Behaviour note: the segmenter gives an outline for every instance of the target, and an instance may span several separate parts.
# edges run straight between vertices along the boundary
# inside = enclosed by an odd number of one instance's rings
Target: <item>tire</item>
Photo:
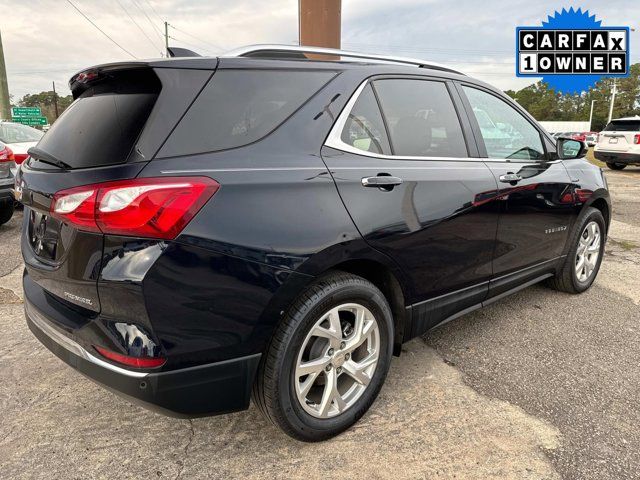
[[[12,218],[14,211],[14,203],[12,200],[4,201],[0,202],[0,226],[6,223]]]
[[[277,328],[259,366],[253,390],[253,400],[264,415],[291,437],[304,441],[322,441],[343,432],[361,418],[375,400],[384,382],[391,362],[393,342],[393,322],[391,310],[384,296],[373,284],[361,277],[343,272],[333,272],[320,278],[296,299]],[[338,310],[340,330],[338,337],[313,336],[311,330],[327,332],[334,326],[327,315]],[[353,365],[366,365],[375,355],[377,350],[377,364],[369,366],[363,381],[358,383],[352,375]],[[360,349],[350,350],[357,342],[358,335],[355,316],[362,311],[365,334],[359,337],[368,336]],[[300,369],[309,362],[326,362],[330,362],[321,366],[319,371],[308,375],[299,375]],[[338,400],[333,394],[334,390],[326,390],[334,377],[345,391]],[[312,384],[308,394],[298,393],[307,380]],[[339,342],[345,340],[333,351],[331,342]],[[308,401],[312,394],[316,394],[317,401]],[[334,400],[324,402],[325,394]],[[306,399],[304,404],[299,395]],[[348,331],[351,324],[353,331]]]
[[[607,166],[609,169],[616,170],[622,170],[628,165],[620,163],[607,162]]]
[[[597,209],[589,207],[580,215],[577,221],[574,230],[571,235],[569,252],[556,276],[550,279],[548,285],[557,290],[569,293],[576,294],[584,292],[593,284],[598,272],[603,258],[606,236],[606,228],[604,219],[602,213]],[[578,271],[579,260],[578,253],[578,249],[582,250],[587,239],[583,238],[587,228],[593,224],[596,224],[599,231],[599,243],[597,248],[593,252],[597,251],[597,256],[594,262],[589,262],[583,258],[583,265],[593,263],[593,268],[586,278],[580,278]],[[586,271],[581,270],[581,274]]]

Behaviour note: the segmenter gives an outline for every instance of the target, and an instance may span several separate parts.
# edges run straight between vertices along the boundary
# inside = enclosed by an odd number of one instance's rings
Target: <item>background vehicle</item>
[[[598,140],[598,132],[584,132],[585,138],[584,142],[585,141],[589,147],[591,147],[595,146]]]
[[[598,142],[594,149],[594,155],[596,159],[606,162],[609,169],[618,170],[624,169],[628,165],[640,165],[640,116],[616,119],[611,121],[599,135]]]
[[[565,137],[584,142],[586,141],[586,134],[583,132],[565,132],[558,136],[560,136]]]
[[[0,141],[7,145],[13,151],[16,165],[21,164],[28,156],[27,152],[29,148],[34,147],[44,134],[44,132],[29,126],[17,123],[4,121],[0,121]],[[11,170],[15,176],[15,165]]]
[[[11,219],[14,211],[14,200],[12,192],[12,189],[14,185],[14,177],[12,173],[12,169],[15,168],[15,158],[11,149],[0,141],[0,226]]]
[[[18,171],[16,182],[22,192],[27,220],[21,245],[26,267],[23,281],[27,321],[34,334],[59,357],[93,379],[145,405],[176,415],[201,415],[246,409],[251,395],[262,412],[289,435],[304,440],[323,440],[348,428],[366,412],[382,387],[393,353],[400,354],[402,343],[440,324],[543,279],[562,291],[580,293],[592,285],[602,258],[611,207],[601,170],[583,160],[584,144],[567,138],[554,142],[522,108],[498,90],[448,68],[427,62],[305,47],[263,46],[245,48],[222,57],[129,62],[97,66],[74,75],[69,85],[77,101],[61,115]],[[343,61],[312,61],[304,52],[338,56]]]

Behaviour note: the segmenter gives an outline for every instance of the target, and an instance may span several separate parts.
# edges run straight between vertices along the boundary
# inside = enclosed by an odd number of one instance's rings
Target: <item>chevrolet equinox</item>
[[[145,406],[175,416],[203,416],[247,409],[251,400],[276,425],[295,438],[308,441],[324,440],[347,429],[367,411],[382,388],[393,355],[399,355],[403,343],[433,328],[540,281],[564,292],[581,293],[591,286],[601,264],[612,206],[602,170],[584,160],[585,144],[568,138],[553,139],[526,111],[499,90],[446,67],[422,61],[325,49],[275,46],[246,47],[218,58],[188,57],[100,65],[78,72],[69,82],[75,100],[29,154],[16,176],[15,195],[25,206],[21,248],[26,268],[23,279],[27,323],[35,336],[58,357],[94,381]]]

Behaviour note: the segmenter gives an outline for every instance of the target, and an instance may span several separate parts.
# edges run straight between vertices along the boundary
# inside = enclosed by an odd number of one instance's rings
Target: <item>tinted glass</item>
[[[43,132],[34,128],[28,126],[15,123],[4,122],[0,122],[0,141],[7,143],[36,142],[40,140],[44,134]]]
[[[544,159],[544,150],[538,130],[521,114],[514,108],[495,96],[474,88],[464,86],[464,89],[480,128],[487,152],[489,158],[516,159]]]
[[[227,149],[246,145],[262,138],[277,127],[335,75],[335,72],[321,71],[245,70],[219,70],[214,75],[168,140],[161,152],[161,156],[182,155]]]
[[[389,79],[375,81],[374,85],[388,126],[394,155],[405,156],[466,157],[467,151],[461,127],[451,98],[444,83],[423,80]]]
[[[371,86],[367,84],[367,87],[362,91],[350,113],[344,128],[341,134],[341,140],[345,143],[354,147],[360,150],[376,153],[390,155],[391,153],[388,140],[380,111]]]
[[[146,93],[117,94],[108,93],[85,97],[81,97],[68,107],[38,144],[38,148],[73,168],[82,168],[122,163],[126,161],[131,150],[149,114],[157,96],[156,94]]]
[[[640,131],[640,120],[632,120],[626,121],[613,121],[606,126],[604,130],[607,131]]]

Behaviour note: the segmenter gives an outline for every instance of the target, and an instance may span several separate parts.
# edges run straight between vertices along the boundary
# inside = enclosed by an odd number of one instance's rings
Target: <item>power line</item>
[[[84,13],[70,0],[66,0],[69,4],[89,22],[106,37],[113,43],[117,46],[122,50],[135,59],[138,58],[122,46],[104,31],[95,23]]]
[[[164,20],[157,12],[153,6],[149,1],[150,0],[145,0],[145,1],[149,6],[154,14],[159,18],[161,22],[164,22]]]
[[[164,37],[162,33],[149,17],[143,7],[139,4],[137,0],[131,0],[136,6],[143,14],[146,18],[152,27],[156,32],[163,41]]]
[[[352,48],[369,48],[397,52],[408,52],[412,54],[419,53],[426,53],[432,55],[460,55],[483,56],[506,56],[514,53],[511,51],[503,50],[481,50],[459,49],[425,48],[419,48],[393,45],[384,45],[366,44],[343,42],[343,46],[348,46]]]
[[[172,24],[168,25],[175,30],[196,40],[206,45],[208,45],[215,48],[220,51],[224,50],[224,49],[217,45],[211,43],[190,33],[176,27]]]
[[[148,40],[151,44],[155,50],[157,46],[146,33],[130,13],[121,2],[120,0],[116,0],[119,5],[122,9],[127,15],[130,19],[137,27]],[[162,51],[161,49],[161,53],[162,55]]]

